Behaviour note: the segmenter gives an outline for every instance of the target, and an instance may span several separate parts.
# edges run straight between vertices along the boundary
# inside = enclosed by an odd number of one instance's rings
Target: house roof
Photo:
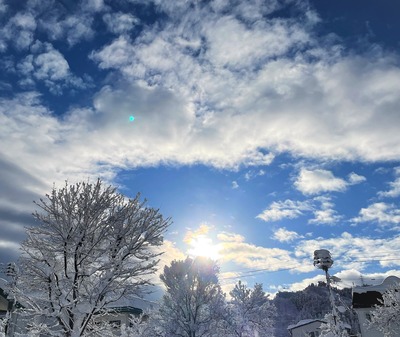
[[[322,319],[304,319],[295,324],[289,325],[287,329],[290,330],[292,330],[296,328],[310,324],[315,322],[326,323],[326,321]]]
[[[108,307],[113,309],[118,308],[136,308],[142,310],[150,309],[156,307],[158,303],[151,301],[147,300],[137,297],[131,297],[129,298],[122,298],[115,302],[109,304]]]

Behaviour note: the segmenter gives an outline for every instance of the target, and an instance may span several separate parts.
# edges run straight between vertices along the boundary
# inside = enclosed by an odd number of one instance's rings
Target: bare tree
[[[159,324],[158,336],[200,337],[211,336],[215,335],[216,329],[220,316],[220,311],[224,305],[224,298],[218,280],[217,276],[219,269],[215,262],[209,259],[201,258],[187,258],[183,261],[173,261],[170,266],[165,267],[161,279],[166,287],[166,293],[161,302],[157,319]]]
[[[110,186],[105,188],[100,180],[95,183],[80,183],[73,185],[66,183],[65,187],[58,190],[54,187],[51,193],[37,203],[41,210],[33,214],[40,225],[27,229],[27,239],[22,245],[22,253],[14,279],[14,286],[10,291],[24,307],[24,312],[32,315],[34,322],[40,322],[39,326],[44,326],[48,335],[73,337],[97,335],[100,324],[99,315],[107,311],[107,307],[121,298],[140,295],[151,282],[150,277],[155,271],[161,249],[156,247],[162,245],[164,233],[170,222],[169,218],[164,220],[157,210],[145,206],[145,202],[141,202],[138,195],[133,199],[127,199]],[[105,330],[100,333],[105,336]]]

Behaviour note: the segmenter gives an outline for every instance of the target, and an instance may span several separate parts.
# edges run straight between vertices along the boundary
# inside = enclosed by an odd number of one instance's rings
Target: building
[[[137,298],[131,299],[122,299],[115,303],[109,307],[109,313],[100,316],[98,321],[106,321],[110,323],[114,326],[114,336],[121,336],[121,326],[124,325],[129,326],[131,316],[139,316],[145,310],[151,309],[155,307],[157,303]],[[7,318],[6,324],[6,336],[13,336],[18,333],[22,335],[28,334],[33,318],[38,322],[45,320],[38,317],[34,318],[21,314],[17,309],[23,307],[18,304],[14,305],[7,295],[3,290],[6,286],[6,281],[0,278],[0,319],[3,319]]]
[[[1,318],[5,317],[8,310],[9,300],[8,302],[7,297],[3,290],[3,289],[0,288],[0,318]]]
[[[121,332],[121,327],[124,325],[128,327],[130,324],[130,319],[134,316],[138,316],[147,310],[153,309],[158,305],[154,302],[150,301],[139,298],[128,299],[122,299],[110,306],[110,313],[101,316],[100,321],[106,321],[112,324],[114,328],[113,332],[115,336],[120,336]]]
[[[389,276],[381,284],[373,286],[359,286],[353,288],[352,304],[353,308],[356,313],[358,317],[362,337],[383,337],[384,335],[380,332],[374,329],[367,329],[367,322],[370,318],[370,314],[376,305],[380,305],[382,300],[382,294],[391,286],[400,282],[400,278],[393,276]]]
[[[312,337],[318,337],[320,334],[320,328],[321,324],[327,322],[322,319],[307,319],[299,321],[297,324],[290,325],[288,326],[288,330],[291,336],[294,337],[303,337],[307,336]]]

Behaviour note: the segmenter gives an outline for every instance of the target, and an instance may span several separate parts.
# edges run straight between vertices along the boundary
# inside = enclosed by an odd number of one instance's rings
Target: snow
[[[400,283],[400,278],[399,278],[395,276],[389,276],[380,284],[372,286],[358,286],[353,288],[353,293],[365,293],[371,291],[376,291],[382,293],[386,291],[389,286],[395,284]]]
[[[327,321],[320,319],[305,319],[298,322],[299,323],[293,324],[288,326],[288,330],[291,330],[298,327],[309,324],[315,322],[327,323],[325,322]]]

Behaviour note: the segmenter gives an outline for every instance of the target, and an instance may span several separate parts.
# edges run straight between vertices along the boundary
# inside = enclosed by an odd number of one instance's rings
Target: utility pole
[[[340,319],[336,305],[331,285],[331,277],[328,272],[329,268],[333,265],[333,261],[331,255],[329,251],[324,249],[314,250],[314,266],[324,271],[326,276],[328,291],[329,289],[329,296],[332,308],[333,326],[333,330],[334,336],[343,336],[343,332],[346,332],[341,323]]]

